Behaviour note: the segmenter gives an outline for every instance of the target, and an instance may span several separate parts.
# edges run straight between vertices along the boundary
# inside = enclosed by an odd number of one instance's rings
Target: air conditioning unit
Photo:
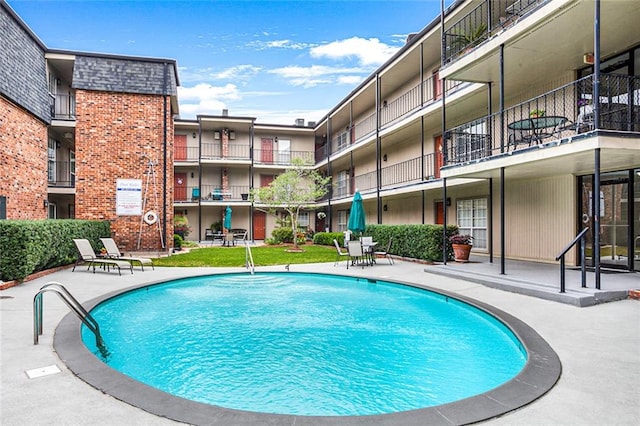
[[[311,128],[315,127],[316,123],[315,121],[309,121],[308,123],[307,121],[307,126]]]
[[[299,118],[295,120],[295,125],[298,126],[303,127],[304,125],[304,119],[300,118]]]

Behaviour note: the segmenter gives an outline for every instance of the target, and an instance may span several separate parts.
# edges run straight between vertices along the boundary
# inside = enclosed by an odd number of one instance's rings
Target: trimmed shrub
[[[109,222],[66,219],[50,220],[27,221],[21,220],[0,220],[0,279],[4,281],[15,280],[21,280],[30,274],[43,270],[73,263],[77,260],[77,250],[72,240],[76,238],[88,239],[96,252],[101,246],[100,237],[111,237]]]
[[[313,243],[319,245],[326,245],[333,246],[333,240],[336,239],[341,247],[344,245],[344,234],[341,232],[317,232],[313,238]]]
[[[368,225],[365,230],[364,234],[373,237],[374,241],[378,242],[378,247],[386,247],[390,237],[393,237],[393,241],[390,251],[391,254],[408,258],[430,261],[443,261],[442,251],[443,233],[443,229],[442,225]],[[451,235],[458,233],[458,227],[450,224],[447,228],[447,236],[446,245],[447,259],[453,259],[453,251],[448,239]]]

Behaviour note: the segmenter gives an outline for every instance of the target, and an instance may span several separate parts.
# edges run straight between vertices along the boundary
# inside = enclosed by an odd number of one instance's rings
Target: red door
[[[433,92],[434,96],[433,99],[436,100],[441,98],[442,96],[443,89],[442,88],[442,81],[439,77],[439,70],[437,70],[432,74],[433,82]]]
[[[272,175],[262,175],[261,173],[260,178],[260,187],[265,187],[269,185],[274,179],[274,176]]]
[[[444,222],[444,206],[443,202],[440,201],[435,203],[435,214],[436,212],[435,223],[443,226]]]
[[[264,163],[273,163],[273,139],[267,138],[261,138],[261,161]]]
[[[174,135],[174,143],[175,147],[174,158],[175,161],[187,161],[187,135]]]
[[[440,178],[440,168],[444,165],[444,161],[442,141],[442,136],[435,136],[434,143],[435,147],[434,160],[434,174],[436,178]]]
[[[253,218],[253,238],[257,240],[264,240],[266,236],[266,213],[259,211],[254,211]]]
[[[187,173],[174,173],[174,202],[182,202],[187,201]]]

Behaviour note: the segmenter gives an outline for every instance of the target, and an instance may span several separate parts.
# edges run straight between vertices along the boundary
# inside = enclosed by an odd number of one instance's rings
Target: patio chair
[[[356,265],[359,263],[361,264],[363,269],[365,263],[364,258],[364,254],[362,246],[360,241],[356,240],[349,241],[347,246],[349,258],[347,264],[347,269],[349,268],[349,264]]]
[[[143,257],[131,257],[133,256],[126,257],[119,250],[115,241],[111,238],[100,238],[101,241],[105,248],[107,252],[108,257],[115,259],[123,260],[128,262],[132,264],[135,263],[139,263],[141,267],[142,271],[144,271],[144,266],[145,264],[153,266],[152,267],[153,270],[154,268],[152,259]]]
[[[374,252],[374,256],[381,256],[387,258],[390,264],[392,265],[394,264],[394,260],[392,258],[390,254],[390,250],[392,243],[393,238],[389,238],[389,240],[386,249],[383,251],[376,251]]]
[[[336,261],[334,262],[334,266],[337,266],[338,262],[339,262],[341,257],[347,257],[348,259],[349,253],[347,252],[343,252],[336,238],[333,241],[337,252]]]
[[[531,146],[532,139],[531,138],[530,131],[526,130],[517,129],[513,129],[509,128],[508,131],[508,145],[511,149],[508,148],[508,150],[513,151],[517,150],[519,145],[526,145],[527,147]]]
[[[108,258],[109,257],[99,257],[94,251],[90,243],[87,239],[73,239],[79,254],[78,258],[71,272],[75,271],[75,267],[82,261],[87,262],[89,270],[93,265],[93,272],[94,274],[96,265],[106,267],[108,272],[111,266],[118,268],[119,275],[121,275],[121,268],[129,268],[133,275],[133,268],[131,263],[120,260]]]

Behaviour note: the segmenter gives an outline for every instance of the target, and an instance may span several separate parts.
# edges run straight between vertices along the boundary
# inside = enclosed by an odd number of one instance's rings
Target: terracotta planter
[[[469,256],[472,246],[468,244],[451,244],[454,252],[454,257],[456,262],[461,262],[465,263],[469,261]]]

